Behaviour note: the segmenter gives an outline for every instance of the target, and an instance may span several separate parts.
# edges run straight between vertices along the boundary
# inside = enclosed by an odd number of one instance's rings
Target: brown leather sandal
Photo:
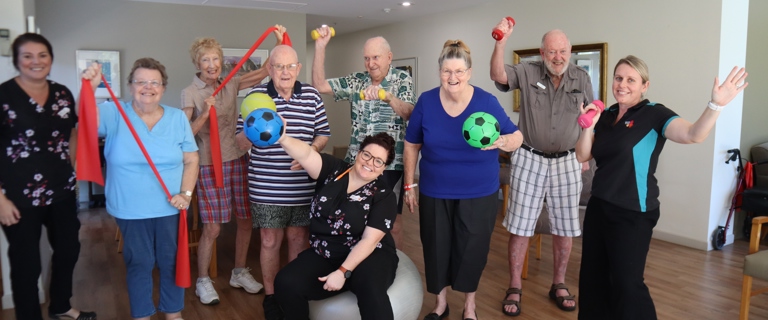
[[[563,283],[556,284],[552,284],[551,288],[549,292],[549,297],[554,301],[558,308],[564,311],[573,311],[576,309],[576,305],[572,306],[565,306],[564,303],[566,300],[575,302],[575,296],[570,294],[568,287]],[[568,296],[557,296],[556,293],[558,289],[563,289],[568,292]]]
[[[520,315],[521,311],[520,304],[522,297],[522,290],[519,288],[507,288],[506,294],[502,303],[502,312],[506,315],[515,317]],[[509,300],[505,298],[508,296],[512,294],[519,294],[519,300]],[[517,310],[513,312],[510,312],[505,309],[505,306],[512,306],[512,305],[516,306]]]

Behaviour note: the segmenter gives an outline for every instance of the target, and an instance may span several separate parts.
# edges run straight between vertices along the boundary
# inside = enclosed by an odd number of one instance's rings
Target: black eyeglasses
[[[363,150],[359,152],[360,157],[365,161],[370,161],[372,158],[373,160],[374,167],[379,168],[383,167],[385,165],[385,161],[380,158],[376,157],[375,157],[369,152],[365,150]]]

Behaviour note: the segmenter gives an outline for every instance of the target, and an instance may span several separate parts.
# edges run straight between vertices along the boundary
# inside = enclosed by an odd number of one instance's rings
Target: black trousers
[[[297,258],[280,270],[275,279],[275,298],[281,307],[286,320],[300,320],[309,319],[309,300],[320,300],[334,296],[346,291],[351,291],[356,295],[362,320],[394,320],[393,312],[387,291],[394,280],[399,259],[396,254],[382,249],[376,249],[354,269],[352,277],[348,279],[340,291],[327,291],[323,289],[324,282],[320,282],[317,278],[325,276],[339,268],[344,260],[334,260],[323,258],[310,248],[299,254]]]
[[[593,196],[589,201],[586,211],[583,231],[582,258],[580,269],[579,288],[580,297],[578,319],[592,320],[597,319],[625,320],[634,319],[642,320],[657,319],[655,307],[647,287],[644,282],[644,271],[652,233],[659,218],[659,209],[644,212],[640,212],[624,209]]]
[[[425,275],[428,293],[439,294],[442,289],[450,285],[453,290],[463,292],[476,292],[486,262],[490,247],[490,242],[495,223],[498,203],[496,192],[488,196],[469,199],[439,199],[420,194],[419,199],[420,234],[423,248],[425,267]]]
[[[38,295],[37,281],[41,273],[41,267],[40,239],[43,225],[46,226],[49,242],[53,250],[51,261],[52,275],[51,275],[49,312],[57,314],[66,312],[72,308],[69,301],[72,295],[72,285],[73,271],[79,256],[80,248],[79,236],[80,222],[77,216],[77,202],[74,195],[68,198],[44,207],[19,207],[21,218],[17,224],[2,227],[6,235],[9,245],[8,254],[10,265],[10,275],[16,319],[33,320],[43,320]]]

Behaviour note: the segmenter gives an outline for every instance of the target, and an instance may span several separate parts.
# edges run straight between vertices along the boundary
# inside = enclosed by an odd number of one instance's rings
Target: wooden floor
[[[646,280],[655,302],[659,319],[736,319],[738,315],[742,275],[743,257],[747,250],[747,242],[740,241],[719,251],[704,252],[653,239],[646,269]],[[100,320],[130,319],[125,282],[125,269],[121,255],[116,252],[114,220],[101,208],[81,212],[81,256],[75,272],[73,305],[80,308],[97,311]],[[182,314],[186,320],[218,319],[250,320],[263,318],[261,304],[264,294],[252,295],[228,286],[229,274],[233,265],[235,225],[231,223],[223,228],[218,246],[219,276],[215,284],[223,302],[216,306],[205,306],[199,303],[192,288],[186,291],[186,307]],[[522,315],[515,319],[577,319],[577,312],[561,312],[547,297],[552,275],[551,237],[544,235],[542,260],[531,259],[528,279],[523,282]],[[493,236],[489,260],[481,281],[477,296],[479,319],[511,319],[500,312],[500,303],[508,284],[507,251],[508,233],[502,228],[499,220]],[[403,215],[406,243],[403,250],[422,271],[423,265],[417,215],[407,213]],[[576,238],[566,279],[572,293],[578,295],[578,269],[581,256],[581,240]],[[752,298],[751,319],[768,319],[768,293]],[[261,279],[258,257],[259,233],[254,231],[248,262],[256,278]],[[450,319],[459,319],[463,304],[463,293],[449,292]],[[432,310],[435,298],[425,291],[424,302],[419,320]],[[11,309],[0,312],[0,319],[16,320]],[[196,277],[196,265],[192,263],[192,274]],[[151,320],[165,319],[155,314]]]

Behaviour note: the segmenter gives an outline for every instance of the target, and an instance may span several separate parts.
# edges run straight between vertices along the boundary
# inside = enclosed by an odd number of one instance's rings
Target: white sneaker
[[[236,274],[233,269],[229,285],[236,288],[243,288],[246,292],[254,294],[259,293],[263,289],[263,285],[254,279],[250,273],[251,268],[245,268],[238,274]]]
[[[213,281],[209,278],[197,279],[195,294],[199,297],[202,304],[207,305],[217,305],[220,301],[219,296],[213,286]]]

